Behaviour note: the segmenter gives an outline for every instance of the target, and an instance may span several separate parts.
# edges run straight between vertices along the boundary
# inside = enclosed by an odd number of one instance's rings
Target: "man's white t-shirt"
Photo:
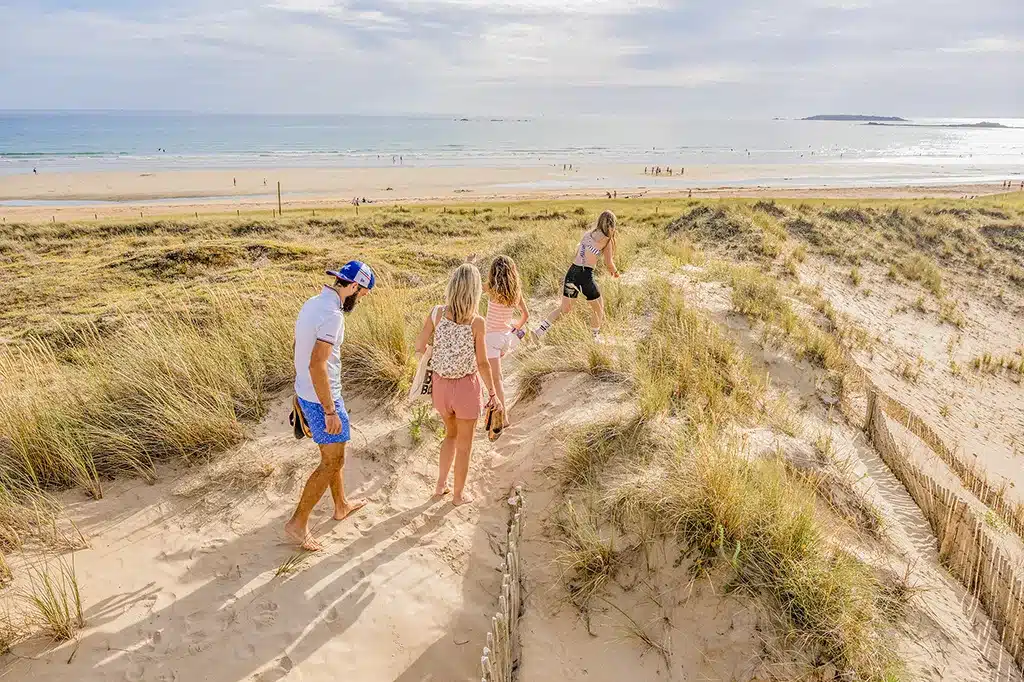
[[[311,402],[320,403],[313,385],[309,369],[310,360],[317,340],[332,344],[333,348],[327,360],[327,372],[331,393],[335,401],[342,402],[340,348],[344,338],[344,319],[339,295],[332,288],[325,286],[320,294],[307,300],[299,312],[295,326],[295,347],[294,362],[296,375],[295,390],[299,398]]]

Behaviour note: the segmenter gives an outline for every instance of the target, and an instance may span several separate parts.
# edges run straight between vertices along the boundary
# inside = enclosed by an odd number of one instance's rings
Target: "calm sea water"
[[[82,113],[0,112],[0,174],[52,171],[143,170],[268,167],[356,167],[392,165],[394,156],[401,156],[404,165],[529,165],[619,163],[674,165],[849,164],[878,168],[866,175],[885,181],[911,180],[917,167],[921,178],[940,175],[958,180],[1010,177],[1024,172],[1024,119],[990,119],[1013,128],[985,129],[868,126],[860,123],[777,120],[735,120],[631,119],[590,117],[529,119],[420,117],[206,115],[149,113]],[[933,119],[913,121],[922,124],[975,122]]]

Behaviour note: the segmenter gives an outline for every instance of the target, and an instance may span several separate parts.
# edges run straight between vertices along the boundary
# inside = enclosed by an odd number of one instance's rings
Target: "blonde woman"
[[[542,338],[554,321],[571,309],[572,301],[582,292],[591,307],[591,331],[596,339],[604,318],[604,310],[600,292],[594,279],[594,269],[597,264],[598,256],[602,256],[609,273],[614,277],[620,277],[614,262],[616,246],[616,216],[609,210],[605,210],[599,215],[595,227],[584,232],[578,246],[574,262],[570,267],[564,279],[561,305],[547,316],[535,333]]]
[[[457,506],[473,502],[465,491],[476,424],[482,412],[480,381],[487,387],[489,397],[486,407],[502,408],[496,397],[495,387],[487,357],[485,336],[486,330],[485,320],[478,313],[482,292],[482,279],[479,271],[474,265],[467,263],[456,268],[447,284],[445,305],[435,308],[426,318],[414,346],[422,354],[433,336],[431,365],[432,369],[432,403],[445,423],[445,437],[440,450],[439,473],[434,496],[443,496],[447,491],[447,479],[454,462],[454,480],[453,503]]]

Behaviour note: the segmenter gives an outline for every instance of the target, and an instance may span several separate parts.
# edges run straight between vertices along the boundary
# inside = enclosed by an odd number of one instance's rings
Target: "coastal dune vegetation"
[[[520,402],[529,403],[553,374],[585,373],[622,391],[622,409],[571,430],[556,464],[558,497],[551,513],[567,600],[585,614],[625,570],[655,570],[646,553],[654,543],[669,543],[685,558],[688,575],[713,576],[732,590],[763,601],[808,660],[824,660],[854,680],[905,680],[893,639],[909,589],[836,540],[837,522],[868,538],[878,532],[877,513],[862,500],[853,523],[834,503],[851,495],[826,473],[832,461],[825,444],[818,474],[798,471],[784,453],[750,457],[742,434],[758,429],[814,440],[744,347],[672,279],[683,268],[729,286],[728,310],[758,325],[764,343],[781,345],[841,387],[846,353],[872,343],[817,291],[800,283],[799,270],[810,256],[834,263],[854,289],[862,289],[860,270],[869,266],[927,298],[938,319],[961,321],[953,281],[981,281],[1024,293],[1024,201],[998,197],[969,204],[944,200],[868,201],[639,200],[365,208],[266,216],[3,226],[0,238],[0,588],[12,579],[6,556],[34,544],[66,551],[85,542],[63,520],[52,493],[74,487],[97,499],[114,476],[153,480],[157,463],[202,464],[243,440],[292,380],[292,326],[301,301],[316,292],[326,267],[357,257],[375,266],[380,285],[347,320],[342,369],[347,388],[396,412],[414,371],[412,340],[428,308],[441,297],[447,272],[467,259],[485,268],[495,254],[515,258],[536,320],[556,304],[562,276],[578,237],[603,207],[618,214],[620,281],[603,280],[610,345],[592,341],[581,305],[551,329],[544,346],[527,345],[516,360]],[[69,638],[83,622],[72,563],[28,581],[53,638]],[[24,634],[0,611],[0,651]]]

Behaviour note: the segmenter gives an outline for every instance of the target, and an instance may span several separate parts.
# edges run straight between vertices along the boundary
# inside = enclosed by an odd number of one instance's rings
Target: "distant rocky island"
[[[854,115],[850,114],[820,114],[800,119],[806,121],[838,121],[861,122],[879,122],[910,123],[907,119],[891,116]]]
[[[1004,129],[1013,128],[1013,126],[1007,126],[1001,123],[984,121],[976,123],[966,123],[958,124],[948,123],[926,124],[896,124],[873,122],[867,122],[867,125],[901,127],[922,127],[945,128],[983,128]]]

